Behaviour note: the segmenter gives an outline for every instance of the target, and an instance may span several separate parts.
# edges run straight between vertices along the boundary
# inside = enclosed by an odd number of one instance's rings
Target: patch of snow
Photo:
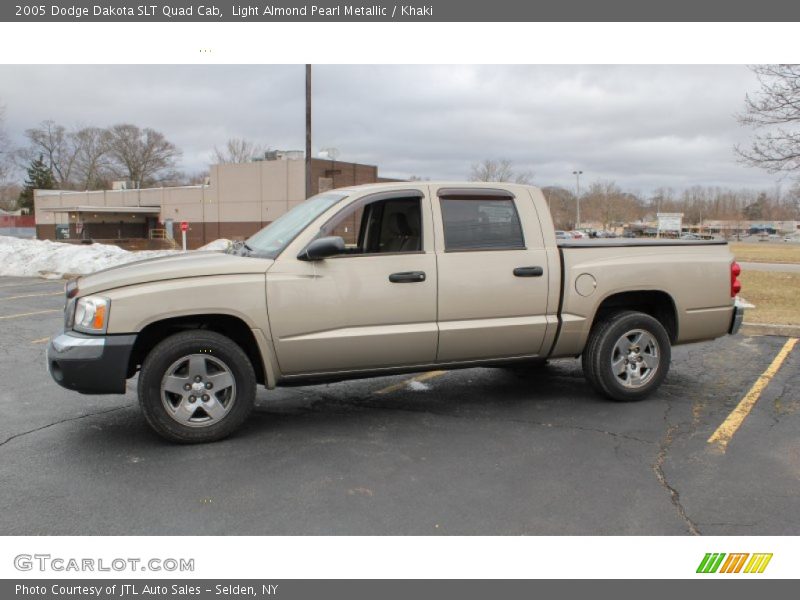
[[[101,244],[72,244],[41,240],[23,239],[0,235],[0,276],[37,277],[56,279],[74,275],[86,275],[103,269],[135,261],[180,253],[174,250],[144,251],[128,251],[113,245]]]
[[[410,381],[407,386],[409,390],[416,391],[426,391],[432,389],[429,385],[423,382],[417,381]]]
[[[224,238],[220,238],[198,248],[198,250],[205,251],[216,251],[227,250],[230,246],[232,241]]]

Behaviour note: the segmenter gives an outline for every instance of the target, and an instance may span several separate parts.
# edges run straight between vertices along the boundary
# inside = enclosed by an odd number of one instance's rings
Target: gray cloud
[[[700,184],[733,187],[763,187],[775,184],[776,178],[735,163],[732,144],[746,141],[749,133],[735,122],[734,114],[741,109],[745,92],[755,90],[755,76],[744,66],[331,66],[314,66],[314,147],[334,146],[340,149],[342,159],[377,164],[385,176],[465,179],[471,163],[486,158],[509,158],[522,170],[532,170],[539,185],[572,185],[571,170],[581,168],[587,180],[610,179],[627,188],[647,192],[661,186],[679,188]],[[302,148],[304,144],[303,66],[200,66],[182,65],[132,66],[6,66],[0,66],[0,102],[6,105],[6,128],[13,139],[22,144],[24,130],[47,118],[68,125],[105,125],[125,121],[161,130],[184,151],[182,167],[189,172],[205,169],[213,147],[233,136],[246,137],[278,149]]]

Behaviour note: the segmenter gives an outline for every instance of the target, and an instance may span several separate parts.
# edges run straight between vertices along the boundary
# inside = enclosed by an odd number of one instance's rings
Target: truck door
[[[437,361],[443,362],[540,355],[547,327],[548,265],[540,224],[530,196],[526,193],[518,195],[504,189],[435,187],[434,221],[437,244],[438,278],[438,311],[439,341]]]
[[[435,362],[437,342],[436,309],[437,276],[430,200],[421,190],[411,189],[374,193],[350,203],[325,224],[315,237],[339,236],[345,239],[346,251],[341,255],[313,262],[298,260],[295,253],[279,257],[267,276],[267,298],[270,323],[278,361],[282,374],[289,375],[372,369],[419,364],[429,364]]]

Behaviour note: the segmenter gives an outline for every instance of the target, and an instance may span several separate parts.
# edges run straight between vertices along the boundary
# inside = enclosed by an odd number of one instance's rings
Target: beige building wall
[[[156,188],[149,189],[84,192],[37,190],[35,194],[35,214],[37,226],[37,237],[41,239],[54,239],[55,225],[70,217],[64,214],[49,212],[48,209],[85,206],[130,207],[135,206],[160,207],[159,227],[163,227],[171,219],[174,239],[180,240],[180,223],[186,221],[189,225],[187,236],[188,247],[194,248],[219,238],[244,239],[270,223],[292,208],[305,200],[305,162],[301,160],[274,160],[237,164],[211,165],[209,185]],[[336,187],[377,181],[377,167],[314,159],[311,172],[316,178],[314,192],[323,187]]]

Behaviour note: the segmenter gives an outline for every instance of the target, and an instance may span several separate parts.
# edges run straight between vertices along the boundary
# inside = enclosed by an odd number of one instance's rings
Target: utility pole
[[[576,170],[572,172],[576,177],[576,223],[575,228],[577,231],[580,227],[581,220],[580,213],[580,176],[584,172],[580,170]]]
[[[312,196],[312,169],[311,146],[311,128],[312,124],[311,115],[311,65],[306,63],[305,72],[305,93],[306,113],[305,117],[306,125],[305,167],[305,195],[306,199]]]

